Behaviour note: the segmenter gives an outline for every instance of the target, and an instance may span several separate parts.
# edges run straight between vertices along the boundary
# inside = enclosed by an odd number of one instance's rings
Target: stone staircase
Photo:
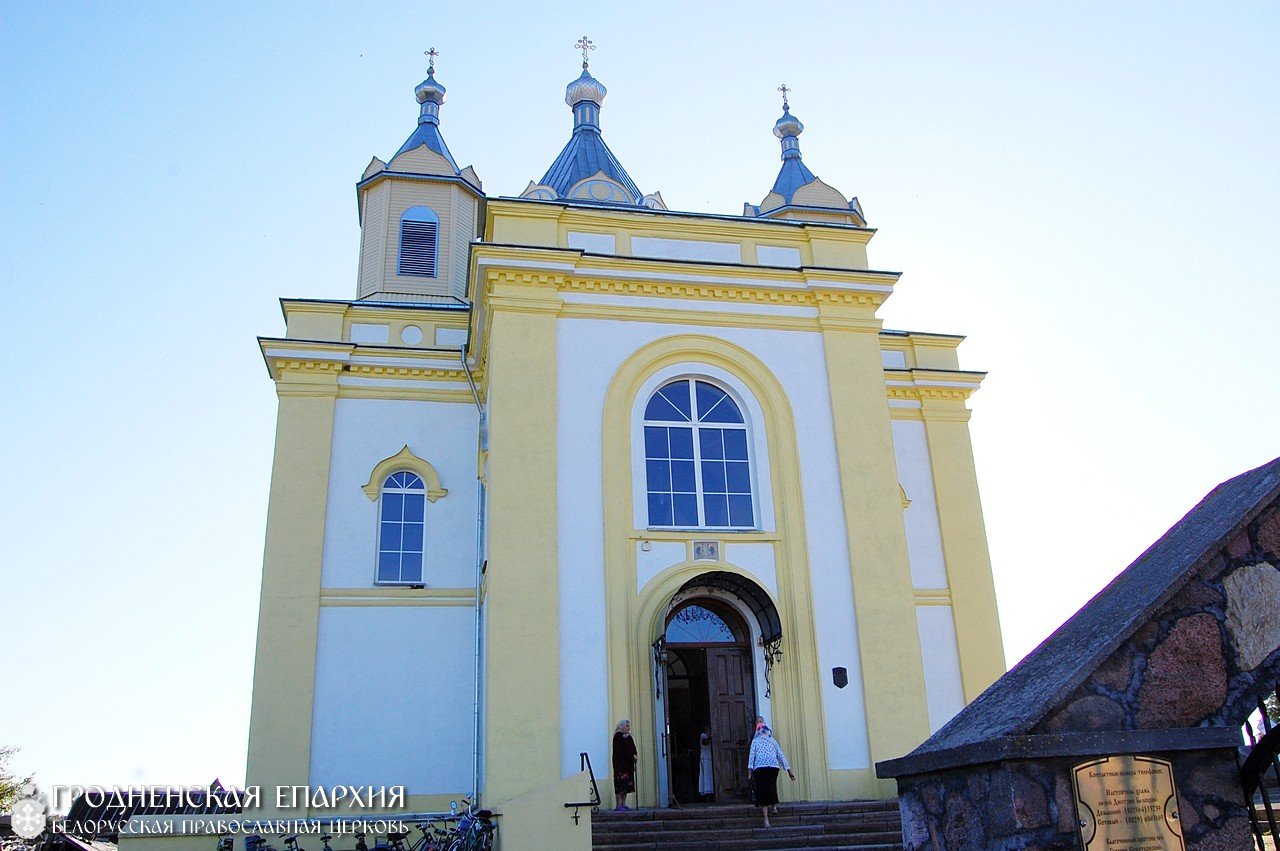
[[[897,851],[902,848],[900,819],[896,801],[781,803],[778,814],[771,816],[772,827],[764,829],[758,808],[747,805],[696,805],[678,809],[645,809],[621,812],[603,810],[592,817],[592,839],[594,851],[648,851],[654,849],[713,849],[720,851],[782,851],[786,849],[861,849],[865,851]]]

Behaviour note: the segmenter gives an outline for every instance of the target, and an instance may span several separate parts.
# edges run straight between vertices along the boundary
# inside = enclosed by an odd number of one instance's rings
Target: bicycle
[[[493,812],[486,809],[475,810],[470,799],[463,799],[465,809],[452,833],[453,839],[444,851],[492,851],[497,824],[493,822]]]
[[[388,851],[446,851],[451,836],[451,832],[430,822],[424,822],[416,825],[422,835],[414,842],[406,844],[410,831],[388,833]]]

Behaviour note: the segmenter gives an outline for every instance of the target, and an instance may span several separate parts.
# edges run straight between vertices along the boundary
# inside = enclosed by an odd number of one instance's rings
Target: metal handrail
[[[1265,837],[1269,834],[1273,843],[1280,830],[1280,819],[1277,812],[1276,802],[1272,801],[1265,775],[1269,772],[1280,781],[1280,726],[1273,725],[1264,700],[1259,700],[1258,709],[1261,715],[1262,728],[1261,735],[1256,736],[1248,720],[1242,725],[1247,744],[1241,751],[1240,777],[1248,807],[1252,831],[1258,848],[1265,849],[1269,847]],[[1276,698],[1280,700],[1280,688],[1276,689]]]
[[[576,825],[579,821],[578,809],[582,807],[590,807],[593,814],[598,812],[601,799],[596,778],[587,752],[580,752],[580,770],[586,770],[589,774],[592,793],[592,800],[577,802],[565,802],[564,807],[574,809],[573,818]]]

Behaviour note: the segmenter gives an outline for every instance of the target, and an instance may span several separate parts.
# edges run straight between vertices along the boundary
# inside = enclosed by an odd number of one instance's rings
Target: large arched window
[[[439,219],[434,211],[424,206],[415,206],[407,209],[402,215],[400,225],[400,240],[397,273],[401,275],[433,277],[437,277],[437,263]]]
[[[423,584],[423,550],[426,490],[422,479],[415,473],[404,470],[390,474],[384,481],[380,492],[377,582],[382,583]]]
[[[657,389],[645,408],[644,431],[649,526],[653,527],[755,529],[747,429],[740,408],[723,389],[707,381],[687,378],[670,382]]]

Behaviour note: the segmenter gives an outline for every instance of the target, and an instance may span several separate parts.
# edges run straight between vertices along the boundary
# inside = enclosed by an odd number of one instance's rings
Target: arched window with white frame
[[[387,476],[383,482],[379,498],[379,525],[377,582],[389,584],[423,584],[424,533],[426,490],[423,480],[413,472],[402,469]]]
[[[400,224],[400,239],[397,269],[397,274],[410,276],[437,277],[437,266],[439,227],[439,217],[431,208],[423,206],[412,206],[402,214]]]
[[[650,527],[689,528],[756,529],[747,425],[739,405],[724,389],[702,378],[680,378],[660,386],[649,399],[644,412],[644,434],[648,520]]]

